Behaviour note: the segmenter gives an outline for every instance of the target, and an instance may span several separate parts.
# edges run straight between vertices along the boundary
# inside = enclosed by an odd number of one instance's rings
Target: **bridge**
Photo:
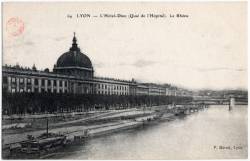
[[[187,104],[183,104],[175,105],[173,106],[170,112],[174,113],[177,115],[182,114],[186,114],[186,115],[191,113],[196,112],[200,110],[202,110],[209,107],[209,105],[228,105],[230,111],[231,110],[232,110],[235,105],[235,104],[239,105],[244,105],[248,103],[246,99],[240,97],[240,98],[235,97],[223,98],[202,98],[198,97],[200,98],[196,98],[191,102]]]
[[[193,102],[197,104],[201,104],[214,105],[229,105],[230,99],[235,99],[235,104],[240,105],[247,105],[248,103],[248,98],[246,97],[229,96],[228,96],[227,98],[223,98],[207,97],[193,97]]]

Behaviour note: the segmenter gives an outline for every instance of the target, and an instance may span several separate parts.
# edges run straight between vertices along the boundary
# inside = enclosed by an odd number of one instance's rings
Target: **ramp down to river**
[[[107,126],[113,127],[117,126],[119,123],[119,126],[126,126],[124,125],[129,122],[124,121],[127,119],[132,119],[138,117],[146,116],[151,114],[155,111],[144,111],[136,109],[127,109],[125,110],[111,111],[100,114],[99,114],[85,118],[64,122],[62,122],[54,124],[50,124],[49,127],[49,131],[53,133],[60,133],[64,134],[82,131],[89,129],[91,130],[99,128],[104,128],[109,127]],[[40,135],[45,132],[45,128],[44,130],[24,131],[26,130],[24,128],[23,131],[15,133],[7,133],[3,132],[3,145],[7,145],[20,142],[25,140],[27,139],[27,135],[31,135],[35,137],[39,136]],[[85,122],[91,122],[89,123],[85,124],[87,123]],[[90,132],[93,133],[95,132]]]

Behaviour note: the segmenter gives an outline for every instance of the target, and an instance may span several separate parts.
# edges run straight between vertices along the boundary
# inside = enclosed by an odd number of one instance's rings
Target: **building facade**
[[[91,61],[87,55],[83,54],[78,46],[76,37],[74,33],[73,42],[71,48],[66,52],[61,55],[58,59],[54,67],[53,71],[46,70],[42,71],[37,70],[35,66],[31,69],[18,66],[10,66],[6,65],[2,67],[2,76],[3,84],[2,84],[4,92],[13,93],[19,92],[38,93],[59,93],[82,94],[89,94],[112,95],[145,95],[164,96],[177,95],[178,91],[169,88],[169,86],[161,85],[150,83],[138,83],[134,80],[123,80],[110,78],[94,77],[94,69],[92,65]]]

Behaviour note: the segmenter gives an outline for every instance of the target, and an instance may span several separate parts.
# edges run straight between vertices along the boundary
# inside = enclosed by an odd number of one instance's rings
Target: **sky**
[[[95,72],[96,76],[108,77],[129,80],[133,78],[140,82],[168,83],[191,89],[235,89],[239,88],[243,89],[247,89],[247,2],[241,2],[167,2],[156,3],[148,2],[119,2],[115,3],[107,2],[77,2],[73,3],[67,2],[24,2],[20,3],[8,2],[3,4],[3,64],[15,65],[17,63],[22,66],[31,67],[35,64],[38,69],[42,69],[49,68],[51,71],[59,56],[68,51],[72,44],[73,32],[76,32],[77,41],[81,51],[91,59]],[[22,32],[17,35],[12,35],[13,28],[12,24],[8,23],[11,18],[16,18],[20,20],[24,27]],[[119,14],[128,15],[133,14],[146,15],[146,17],[133,18],[101,17],[105,14]],[[164,18],[155,18],[147,17],[147,14],[164,14]],[[88,14],[92,17],[76,18],[76,14]],[[188,17],[176,18],[177,14],[189,15]],[[176,16],[170,19],[170,14]]]

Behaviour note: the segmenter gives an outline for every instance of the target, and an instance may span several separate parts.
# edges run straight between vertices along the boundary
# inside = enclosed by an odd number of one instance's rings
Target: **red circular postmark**
[[[13,36],[18,36],[22,34],[24,30],[24,22],[20,19],[17,17],[12,17],[14,18],[10,18],[7,22],[6,29],[8,33],[9,34]]]

